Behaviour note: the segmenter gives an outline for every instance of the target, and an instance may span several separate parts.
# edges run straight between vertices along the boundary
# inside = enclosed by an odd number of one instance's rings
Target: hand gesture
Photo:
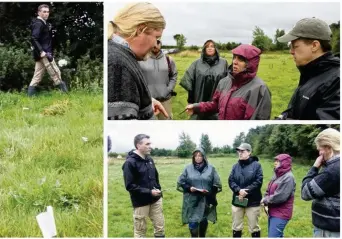
[[[159,189],[152,189],[151,192],[152,196],[156,197],[160,196],[161,192]]]
[[[190,104],[186,106],[186,111],[189,116],[193,115],[194,111],[193,109],[194,105],[192,104]]]
[[[152,99],[152,106],[154,111],[154,115],[159,115],[157,114],[161,113],[167,118],[169,118],[169,116],[162,104],[157,100],[153,98]]]
[[[319,168],[322,166],[323,160],[323,155],[321,155],[318,157],[317,158],[313,166]]]
[[[248,195],[247,190],[249,189],[241,189],[239,192],[239,196],[243,197],[243,198]]]

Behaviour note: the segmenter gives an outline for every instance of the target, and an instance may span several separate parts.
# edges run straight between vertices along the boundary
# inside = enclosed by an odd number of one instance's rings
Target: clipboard
[[[234,204],[238,205],[242,207],[247,207],[248,201],[248,199],[247,198],[243,198],[243,201],[240,201],[238,196],[235,196],[234,201],[233,200]]]

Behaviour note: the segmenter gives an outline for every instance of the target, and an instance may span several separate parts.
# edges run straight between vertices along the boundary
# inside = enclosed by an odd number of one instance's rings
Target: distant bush
[[[108,157],[112,157],[116,158],[118,155],[118,153],[112,152],[111,151],[108,155]]]

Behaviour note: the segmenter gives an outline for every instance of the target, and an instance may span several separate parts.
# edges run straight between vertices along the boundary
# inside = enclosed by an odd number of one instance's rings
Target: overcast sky
[[[252,42],[252,32],[256,25],[261,27],[267,35],[273,39],[277,28],[284,29],[286,33],[293,27],[298,20],[308,17],[315,17],[324,20],[329,24],[340,20],[340,2],[302,2],[298,3],[282,2],[275,3],[267,2],[261,3],[247,2],[173,2],[149,1],[159,8],[166,21],[166,28],[164,31],[162,39],[163,43],[169,45],[176,45],[172,35],[179,34],[184,34],[187,39],[187,45],[202,45],[207,39],[211,39],[222,42],[234,41],[248,44]],[[113,19],[117,11],[131,1],[113,2],[105,2],[105,13],[108,21]]]
[[[214,122],[198,121],[153,121],[152,123],[147,121],[118,121],[112,122],[112,121],[107,124],[107,132],[110,136],[112,141],[112,147],[111,151],[121,153],[126,152],[134,148],[133,140],[136,135],[142,133],[149,135],[152,143],[152,148],[158,148],[175,149],[179,144],[179,134],[183,131],[189,134],[193,142],[199,145],[201,133],[208,134],[211,142],[214,147],[217,146],[221,147],[225,145],[232,145],[235,137],[241,133],[239,132],[244,132],[247,134],[249,129],[261,125],[265,125],[264,123],[253,121],[242,121],[238,122],[232,121],[218,121]]]

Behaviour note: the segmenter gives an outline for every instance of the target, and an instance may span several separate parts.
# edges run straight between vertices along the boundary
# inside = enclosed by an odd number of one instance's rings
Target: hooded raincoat
[[[180,86],[182,86],[188,93],[188,102],[189,104],[201,102],[210,101],[220,80],[227,76],[228,72],[228,61],[220,57],[219,53],[217,48],[215,47],[216,52],[215,56],[211,58],[205,55],[205,48],[203,45],[203,49],[201,54],[201,58],[192,63],[184,75],[180,82]],[[191,116],[191,119],[204,120],[213,120],[217,119],[217,112],[211,112],[205,113],[206,112]],[[204,45],[209,41],[214,42],[211,40],[209,40],[204,43]]]
[[[268,185],[263,201],[265,205],[268,205],[269,211],[269,216],[278,218],[286,220],[291,220],[293,211],[294,197],[295,189],[296,185],[293,173],[291,172],[292,162],[291,157],[287,154],[281,154],[275,157],[280,161],[280,166],[274,169],[275,173]]]
[[[200,222],[206,219],[212,221],[214,224],[217,220],[216,206],[217,206],[216,194],[222,190],[221,182],[218,174],[213,166],[208,163],[205,153],[202,149],[196,149],[193,154],[198,151],[203,155],[204,164],[204,168],[201,170],[199,170],[195,167],[194,156],[192,164],[187,165],[183,172],[178,179],[177,190],[183,192],[182,222],[185,224],[195,222]],[[204,189],[209,192],[205,194],[200,192],[191,192],[189,188],[194,187],[200,189]]]
[[[249,45],[241,45],[231,51],[235,55],[239,55],[245,58],[247,62],[246,70],[233,76],[232,73],[232,65],[230,68],[230,72],[227,77],[226,77],[220,81],[210,102],[202,102],[194,105],[194,114],[213,113],[218,113],[218,120],[266,120],[270,119],[272,106],[271,103],[271,94],[267,86],[260,78],[256,76],[260,58],[261,51],[256,47]]]

